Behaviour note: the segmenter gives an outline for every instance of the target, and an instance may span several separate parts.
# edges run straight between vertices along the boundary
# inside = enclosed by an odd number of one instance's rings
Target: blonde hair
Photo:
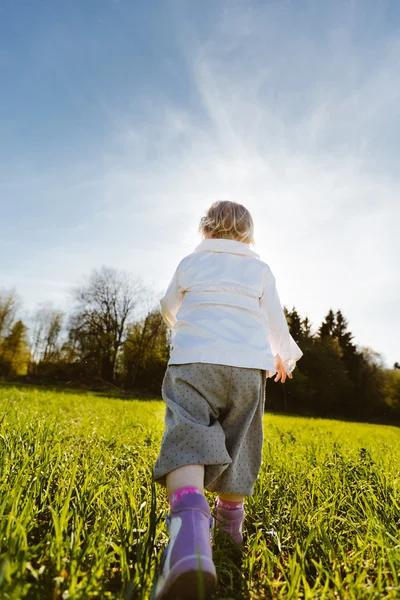
[[[205,238],[218,238],[231,239],[249,244],[254,244],[254,227],[253,220],[250,213],[243,205],[229,201],[215,201],[208,209],[205,215],[201,218],[199,226],[199,233]]]

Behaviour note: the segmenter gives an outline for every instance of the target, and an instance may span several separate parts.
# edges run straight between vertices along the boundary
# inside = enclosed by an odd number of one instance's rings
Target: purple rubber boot
[[[216,499],[213,513],[214,521],[214,527],[223,531],[238,545],[243,545],[243,537],[242,533],[245,514],[244,508],[230,509],[219,507]]]
[[[212,557],[212,551],[210,537],[210,528],[212,521],[209,505],[205,497],[201,494],[187,494],[172,507],[170,517],[166,517],[170,537],[170,541],[163,555],[160,573],[153,589],[152,600],[206,600],[210,598],[216,583],[216,572]]]

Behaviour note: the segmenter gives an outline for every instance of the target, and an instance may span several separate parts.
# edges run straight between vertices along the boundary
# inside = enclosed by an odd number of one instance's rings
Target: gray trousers
[[[165,431],[162,440],[160,452],[154,468],[153,477],[156,482],[165,485],[167,474],[178,467],[193,464],[201,464],[205,466],[205,487],[210,491],[242,495],[252,495],[261,464],[263,439],[262,419],[265,405],[266,370],[235,367],[209,363],[188,363],[190,364],[169,365],[165,374],[162,387],[162,395],[166,404]]]

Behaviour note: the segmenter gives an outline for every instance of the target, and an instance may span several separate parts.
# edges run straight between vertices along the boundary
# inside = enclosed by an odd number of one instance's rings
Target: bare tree
[[[50,303],[40,306],[33,315],[32,322],[32,358],[36,363],[43,362],[49,362],[57,360],[60,352],[60,336],[62,328],[64,316],[62,312],[52,307]]]
[[[118,353],[125,339],[128,325],[134,311],[140,304],[144,291],[143,286],[141,282],[132,283],[126,274],[111,268],[103,267],[102,269],[93,271],[87,284],[73,291],[75,306],[70,325],[70,339],[73,344],[79,346],[81,358],[85,360],[91,360],[96,364],[103,379],[112,383],[114,377],[115,367]]]
[[[126,340],[123,351],[122,360],[126,376],[126,382],[129,387],[134,387],[138,372],[148,370],[150,363],[156,361],[167,363],[169,351],[169,332],[162,318],[158,305],[152,307],[146,316],[136,322],[129,327]]]
[[[17,311],[19,307],[19,301],[16,295],[15,291],[2,290],[0,293],[0,339],[4,337],[10,333],[12,327],[15,320]]]

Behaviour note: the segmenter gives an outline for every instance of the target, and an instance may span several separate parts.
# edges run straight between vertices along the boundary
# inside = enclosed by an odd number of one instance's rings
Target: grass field
[[[151,472],[163,430],[164,405],[158,401],[126,401],[101,397],[1,386],[0,399],[0,599],[148,599],[157,558],[167,542],[163,516],[168,507],[162,489],[151,485]],[[254,497],[247,499],[246,539],[243,553],[224,542],[213,551],[220,580],[215,599],[313,598],[368,599],[400,598],[400,430],[393,427],[269,415],[265,416],[264,462]]]

